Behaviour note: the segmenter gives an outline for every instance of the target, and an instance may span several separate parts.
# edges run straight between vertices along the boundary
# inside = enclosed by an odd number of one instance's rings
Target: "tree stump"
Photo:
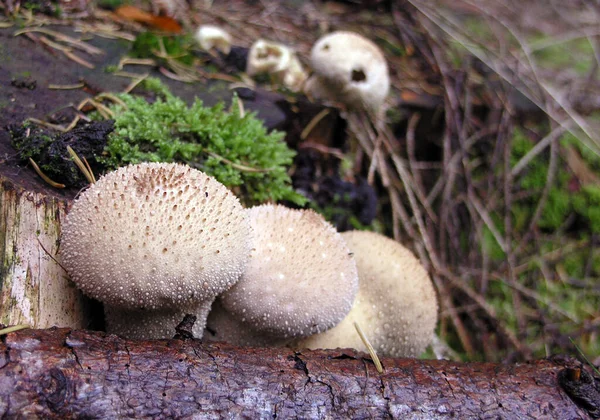
[[[60,222],[65,213],[66,202],[43,193],[30,191],[16,185],[4,178],[0,177],[0,255],[2,262],[0,273],[0,323],[7,325],[24,324],[37,328],[45,328],[53,326],[67,326],[75,328],[87,328],[89,313],[87,300],[68,278],[67,274],[57,262],[55,258],[59,248]]]

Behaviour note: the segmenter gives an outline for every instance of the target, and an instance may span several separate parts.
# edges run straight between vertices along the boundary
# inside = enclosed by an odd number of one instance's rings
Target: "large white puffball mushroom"
[[[212,50],[214,48],[227,55],[230,51],[232,42],[231,35],[221,28],[213,25],[201,25],[196,32],[196,39],[203,50],[208,51]]]
[[[297,347],[318,348],[353,348],[363,351],[367,351],[354,326],[354,322],[358,323],[379,356],[400,357],[418,357],[432,341],[437,321],[438,307],[435,291],[427,272],[414,255],[396,241],[379,234],[363,231],[352,231],[341,234],[356,259],[359,276],[359,291],[352,309],[346,318],[334,328],[299,342]]]
[[[387,63],[383,53],[376,44],[361,35],[352,32],[338,31],[324,36],[317,41],[311,51],[311,65],[315,74],[306,82],[305,93],[314,98],[342,103],[351,109],[365,109],[373,111],[377,111],[385,101],[390,88],[390,83]]]
[[[256,331],[284,339],[308,336],[331,328],[343,319],[350,309],[358,289],[356,265],[341,236],[323,217],[311,210],[294,210],[278,205],[263,205],[247,210],[252,230],[253,249],[246,269],[239,282],[220,297],[223,307],[239,320],[252,326]]]
[[[206,308],[198,314],[198,321],[203,327],[211,304],[215,297],[233,285],[241,275],[249,256],[249,225],[246,214],[236,197],[223,185],[208,175],[184,165],[163,163],[142,163],[121,168],[102,177],[75,200],[62,227],[61,251],[62,263],[78,286],[85,294],[116,308],[143,311],[163,311],[202,306]]]

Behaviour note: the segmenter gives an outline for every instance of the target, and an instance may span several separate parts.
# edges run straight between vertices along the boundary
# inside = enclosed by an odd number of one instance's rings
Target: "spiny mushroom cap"
[[[88,295],[109,305],[126,308],[151,310],[184,306],[194,302],[209,301],[235,283],[241,274],[249,257],[249,226],[246,215],[237,198],[224,186],[210,176],[184,165],[156,163],[142,163],[121,168],[104,176],[80,195],[73,205],[62,228],[61,249],[63,264],[76,284]]]
[[[246,269],[239,282],[220,298],[226,310],[243,322],[250,324],[257,331],[283,338],[308,336],[331,328],[344,318],[350,309],[358,288],[356,265],[339,233],[318,214],[310,210],[292,210],[283,206],[263,205],[248,210],[253,236],[253,249]]]
[[[277,73],[286,71],[289,68],[293,53],[291,49],[284,45],[262,39],[259,39],[253,43],[249,51],[246,72],[251,76],[262,73]]]
[[[299,347],[318,348],[354,348],[363,351],[367,350],[355,329],[354,322],[358,323],[379,356],[402,357],[415,357],[420,355],[432,341],[437,320],[438,307],[435,291],[427,272],[412,253],[394,240],[372,232],[360,231],[351,231],[342,234],[356,260],[359,274],[359,291],[352,309],[346,318],[332,329],[299,342]]]
[[[201,25],[196,32],[196,38],[202,49],[209,52],[214,47],[225,54],[229,54],[231,47],[231,35],[221,28],[213,25]]]
[[[390,85],[388,67],[384,55],[377,45],[368,39],[358,34],[344,31],[337,31],[324,36],[317,41],[311,51],[311,64],[315,74],[315,78],[307,87],[310,91],[306,93],[318,98],[327,99],[344,103],[351,108],[377,110],[383,103],[389,91]],[[320,89],[324,86],[330,89]]]
[[[212,305],[206,324],[206,330],[202,338],[212,341],[223,341],[240,346],[263,347],[283,347],[289,340],[278,338],[256,331],[247,323],[241,321],[224,309],[218,297]]]

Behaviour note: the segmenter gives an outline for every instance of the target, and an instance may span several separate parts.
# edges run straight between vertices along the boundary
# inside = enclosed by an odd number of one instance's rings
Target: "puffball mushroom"
[[[196,32],[196,38],[201,48],[206,51],[210,51],[214,48],[227,55],[231,49],[231,41],[232,43],[231,35],[221,28],[213,25],[201,25]]]
[[[294,91],[300,90],[307,77],[307,75],[303,68],[294,51],[290,48],[284,45],[262,39],[258,39],[251,47],[248,56],[246,72],[250,76],[266,73],[272,75],[290,89]]]
[[[237,319],[247,324],[260,333],[278,337],[283,339],[308,336],[331,328],[343,319],[350,309],[358,289],[356,265],[341,236],[323,217],[311,210],[293,210],[280,205],[262,205],[247,210],[252,232],[253,247],[247,267],[239,282],[220,297],[223,307]]]
[[[311,51],[311,63],[314,73],[306,83],[304,89],[305,93],[313,98],[343,103],[350,109],[365,109],[373,111],[377,111],[384,102],[388,94],[390,87],[388,67],[383,53],[376,44],[361,35],[352,32],[338,31],[324,36],[317,41]]]
[[[400,357],[415,357],[420,355],[432,341],[437,320],[438,306],[435,291],[427,272],[416,257],[399,243],[382,235],[364,231],[350,231],[342,234],[357,263],[359,278],[359,291],[349,315],[335,327],[323,333],[308,338],[297,343],[297,347],[318,348],[353,348],[363,351],[367,351],[354,326],[354,322],[358,323],[379,356]]]
[[[61,246],[62,262],[74,281],[87,295],[103,302],[110,313],[121,313],[121,323],[114,321],[117,317],[108,317],[107,331],[116,333],[120,331],[132,338],[163,338],[168,336],[165,332],[176,327],[171,322],[176,313],[191,311],[198,317],[198,330],[201,335],[211,303],[217,295],[228,289],[237,281],[245,267],[250,252],[249,229],[246,213],[233,193],[212,177],[185,165],[164,163],[142,163],[121,168],[102,177],[76,199],[63,224]],[[169,321],[169,325],[145,331],[142,312]],[[129,309],[133,314],[126,318]]]

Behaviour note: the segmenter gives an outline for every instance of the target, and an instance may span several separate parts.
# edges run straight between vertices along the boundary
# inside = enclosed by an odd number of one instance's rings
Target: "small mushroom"
[[[314,73],[305,85],[304,90],[308,96],[318,99],[342,103],[350,109],[365,109],[376,112],[383,104],[388,94],[390,87],[388,67],[383,53],[376,44],[361,35],[352,32],[338,31],[324,36],[317,41],[311,50],[311,63]]]
[[[237,319],[249,325],[258,332],[283,339],[308,336],[331,328],[343,319],[350,309],[358,288],[358,281],[355,263],[339,233],[320,215],[311,210],[293,210],[280,205],[263,205],[248,209],[248,217],[252,228],[253,248],[247,267],[239,282],[220,297],[225,309]]]
[[[231,35],[221,28],[213,25],[201,25],[196,32],[196,38],[201,48],[206,51],[210,51],[214,48],[226,55],[230,53],[232,40]]]
[[[142,163],[121,168],[104,176],[82,193],[73,204],[62,227],[61,251],[63,264],[73,280],[87,295],[103,302],[108,309],[107,328],[109,332],[121,333],[132,338],[165,338],[178,322],[172,323],[173,319],[188,312],[198,315],[197,330],[201,336],[210,306],[215,297],[233,285],[242,273],[249,256],[249,226],[245,212],[236,197],[223,185],[208,175],[184,165],[161,163]],[[150,318],[168,321],[168,325],[148,327]]]
[[[325,332],[298,342],[297,346],[313,349],[320,348],[353,348],[363,351],[367,350],[355,329],[354,322],[358,323],[379,356],[400,357],[418,357],[432,341],[437,320],[438,306],[435,291],[427,272],[413,254],[397,242],[380,234],[363,231],[352,231],[341,234],[356,259],[359,276],[359,291],[352,309],[346,318],[335,327]]]
[[[263,39],[259,39],[251,46],[248,57],[246,72],[249,76],[253,76],[266,73],[273,76],[278,82],[282,83],[288,88],[295,91],[300,90],[307,77],[307,75],[293,50],[284,45]]]

